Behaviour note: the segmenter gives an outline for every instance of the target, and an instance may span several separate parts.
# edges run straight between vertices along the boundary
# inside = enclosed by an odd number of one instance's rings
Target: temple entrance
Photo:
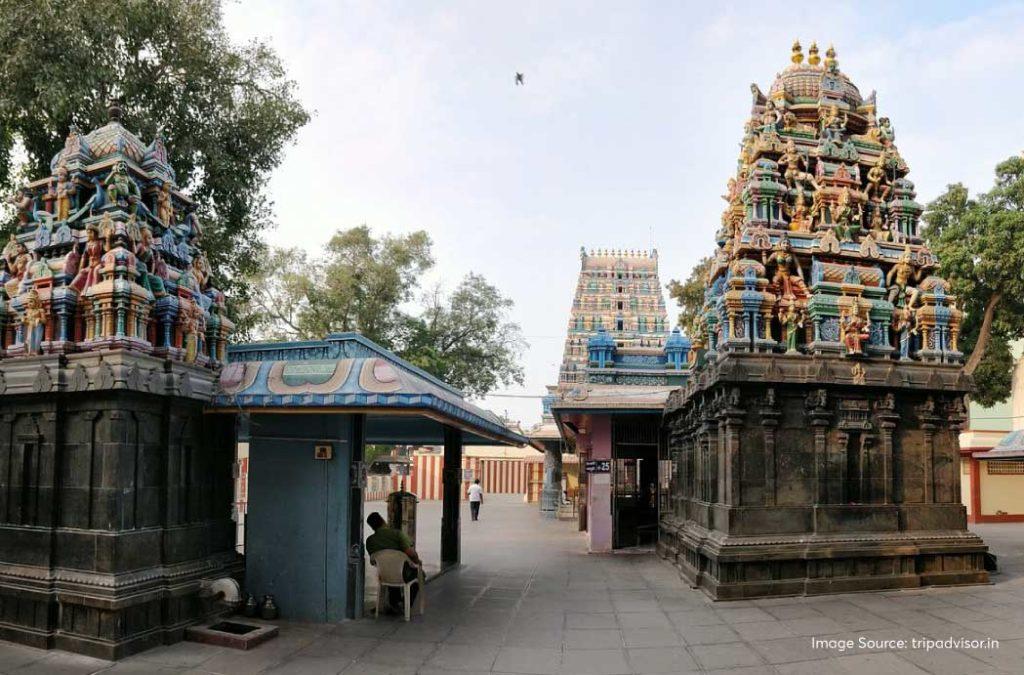
[[[656,421],[645,417],[639,419],[615,420],[613,424],[612,483],[613,547],[617,549],[639,546],[650,546],[656,543],[657,538],[659,491],[658,466],[658,427]]]

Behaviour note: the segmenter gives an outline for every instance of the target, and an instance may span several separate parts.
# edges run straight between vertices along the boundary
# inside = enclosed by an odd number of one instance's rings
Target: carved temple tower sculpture
[[[700,337],[708,350],[687,384],[670,397],[665,416],[673,466],[671,511],[662,517],[659,550],[693,584],[720,599],[985,582],[984,543],[968,530],[959,492],[958,437],[970,383],[962,371],[958,339],[961,315],[919,230],[920,207],[888,118],[878,117],[874,92],[867,99],[840,69],[831,47],[822,64],[815,44],[806,63],[796,42],[791,65],[777,77],[767,94],[752,84],[752,107],[718,235],[716,260],[708,276]]]
[[[602,329],[621,346],[662,348],[668,335],[667,316],[658,273],[658,255],[656,250],[647,251],[602,249],[588,251],[581,247],[581,266],[567,328],[567,334],[559,377],[559,386],[568,386],[586,381],[586,369],[588,361],[588,340],[596,336]]]
[[[72,127],[65,144],[51,162],[52,175],[30,183],[12,199],[18,210],[18,227],[3,249],[0,276],[0,605],[3,614],[0,637],[40,647],[56,647],[111,659],[179,638],[185,626],[210,608],[197,597],[200,580],[237,571],[231,511],[233,428],[203,414],[233,326],[226,314],[224,295],[213,286],[194,203],[178,189],[161,134],[147,146],[121,124],[121,109],[113,104],[107,125],[86,134]]]

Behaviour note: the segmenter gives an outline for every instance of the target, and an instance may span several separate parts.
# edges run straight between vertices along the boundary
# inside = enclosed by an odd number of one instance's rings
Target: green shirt
[[[366,539],[366,554],[371,555],[381,550],[395,550],[403,552],[413,547],[413,542],[405,533],[397,529],[386,527],[381,527]]]

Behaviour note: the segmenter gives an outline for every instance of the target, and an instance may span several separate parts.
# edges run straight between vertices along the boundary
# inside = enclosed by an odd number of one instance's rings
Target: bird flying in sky
[[[515,85],[517,86],[525,84],[524,77],[523,73],[517,72],[515,74]]]

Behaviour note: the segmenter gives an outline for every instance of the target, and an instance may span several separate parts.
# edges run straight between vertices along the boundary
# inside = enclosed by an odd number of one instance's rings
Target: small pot
[[[248,594],[248,595],[243,607],[243,612],[244,616],[251,618],[255,617],[259,611],[259,606],[254,594]]]
[[[273,620],[278,618],[279,612],[277,605],[275,604],[273,596],[268,594],[264,596],[263,601],[260,607],[260,615],[262,619],[269,620]]]

